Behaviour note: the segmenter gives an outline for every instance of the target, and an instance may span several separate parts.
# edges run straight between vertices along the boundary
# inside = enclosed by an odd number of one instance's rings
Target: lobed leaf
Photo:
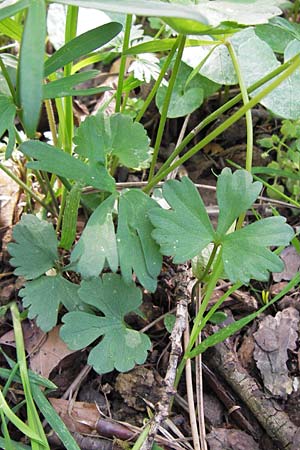
[[[50,331],[57,323],[58,312],[60,304],[64,305],[68,311],[72,311],[78,309],[82,303],[78,295],[79,286],[70,282],[59,275],[55,276],[43,276],[38,278],[25,284],[24,288],[20,290],[19,294],[23,299],[23,305],[29,308],[28,318],[35,319],[38,326],[45,332]]]
[[[193,184],[188,178],[183,178],[181,182],[173,180],[166,182],[163,189],[163,195],[172,208],[172,210],[157,209],[150,212],[149,216],[155,228],[152,235],[158,243],[163,254],[174,257],[174,262],[181,263],[196,256],[211,243],[222,246],[222,259],[225,275],[233,282],[239,281],[247,284],[252,277],[258,280],[266,280],[269,271],[276,272],[282,271],[282,262],[279,257],[270,251],[267,247],[272,246],[287,245],[293,237],[293,229],[285,223],[285,219],[281,217],[273,217],[258,221],[240,230],[227,234],[229,228],[237,217],[248,209],[256,198],[261,187],[260,183],[252,182],[252,176],[244,170],[239,170],[232,174],[230,169],[224,168],[218,179],[217,186],[217,194],[220,211],[217,232],[215,232],[210,222],[201,198]]]
[[[61,337],[71,349],[80,349],[90,344],[99,337],[103,336],[101,342],[90,352],[88,361],[98,373],[106,373],[111,371],[115,368],[122,372],[132,369],[136,363],[143,363],[151,346],[148,336],[137,331],[127,328],[123,317],[128,313],[137,309],[142,302],[142,292],[132,283],[126,284],[120,275],[107,273],[100,278],[83,281],[79,293],[81,299],[89,305],[102,312],[105,317],[100,317],[82,312],[73,312],[66,314],[63,318],[64,324],[61,329]]]
[[[132,271],[135,272],[141,284],[147,289],[153,292],[156,288],[157,283],[156,279],[160,271],[162,263],[162,258],[157,244],[151,236],[153,228],[149,218],[149,211],[155,209],[159,209],[157,203],[139,190],[132,189],[121,194],[119,201],[119,214],[117,234],[117,242],[119,254],[121,272],[126,283],[130,283],[132,279]]]
[[[279,272],[283,270],[284,265],[282,260],[275,254],[266,247],[271,246],[288,245],[294,234],[293,229],[285,223],[287,221],[282,217],[271,217],[253,223],[244,228],[224,236],[222,245],[223,247],[223,258],[224,270],[228,277],[233,282],[239,281],[246,283],[252,278],[259,280],[268,280],[268,272]]]
[[[11,256],[10,264],[16,268],[14,273],[19,276],[23,276],[26,280],[35,279],[53,267],[58,259],[57,247],[58,243],[55,232],[52,225],[46,221],[40,220],[35,215],[23,215],[20,222],[14,227],[13,232],[14,243],[8,244],[8,250]]]
[[[262,187],[261,182],[253,182],[253,179],[250,173],[245,170],[237,170],[233,174],[229,168],[223,169],[221,174],[218,178],[217,187],[217,197],[220,210],[219,214],[217,231],[220,235],[224,235],[233,223],[240,215],[248,210],[257,198]]]
[[[79,126],[73,142],[77,145],[75,151],[82,156],[94,161],[98,161],[104,163],[107,155],[112,155],[118,158],[120,163],[128,168],[140,169],[148,167],[150,160],[150,154],[149,139],[143,126],[138,123],[134,123],[132,119],[127,115],[120,114],[120,113],[108,116],[102,113],[89,117]]]
[[[75,264],[75,270],[79,272],[84,277],[89,277],[98,276],[102,271],[106,262],[112,271],[116,272],[118,265],[118,255],[116,238],[112,214],[113,212],[116,195],[112,195],[98,206],[89,219],[80,239],[71,253],[71,262]]]
[[[115,191],[115,182],[103,165],[99,164],[92,164],[86,163],[64,152],[60,149],[45,143],[37,141],[26,141],[19,148],[25,155],[33,158],[36,160],[27,163],[27,167],[38,170],[44,170],[62,177],[79,182],[86,186],[92,186],[98,189],[110,192]]]
[[[152,233],[153,238],[157,241],[160,246],[162,254],[169,256],[174,256],[174,263],[182,263],[200,253],[214,238],[215,233],[208,216],[202,200],[197,190],[192,182],[185,176],[181,182],[174,180],[167,181],[163,187],[163,195],[173,210],[154,209],[150,211],[149,216],[152,223],[156,228]]]

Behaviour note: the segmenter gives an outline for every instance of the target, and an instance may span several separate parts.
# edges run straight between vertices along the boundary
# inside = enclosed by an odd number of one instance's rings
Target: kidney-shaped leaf
[[[130,168],[139,169],[148,167],[150,160],[150,154],[149,139],[143,126],[139,123],[134,123],[131,117],[119,113],[108,116],[101,113],[96,116],[88,117],[80,126],[77,131],[74,142],[77,146],[75,150],[77,153],[92,160],[101,162],[105,161],[106,155],[112,155],[117,157],[122,165]]]
[[[249,86],[263,77],[280,65],[274,53],[267,43],[260,39],[252,28],[248,28],[237,33],[229,38],[237,57],[245,84]],[[201,74],[214,81],[221,84],[229,85],[237,83],[237,78],[229,52],[225,45],[219,45],[213,52],[201,69]],[[253,50],[255,47],[255,53]]]
[[[177,76],[172,94],[167,116],[171,118],[181,117],[193,112],[203,103],[204,98],[208,97],[218,89],[219,85],[204,77],[198,74],[186,85],[186,81],[193,70],[188,65],[182,62]],[[156,97],[156,102],[157,106],[161,112],[167,90],[167,86],[161,86],[158,90]]]
[[[103,313],[105,317],[99,317],[85,312],[73,312],[66,314],[63,318],[64,324],[61,329],[61,337],[71,349],[80,349],[90,344],[99,337],[103,336],[102,340],[89,354],[88,363],[99,373],[106,373],[116,369],[122,372],[132,369],[136,363],[141,364],[146,360],[147,352],[151,346],[151,342],[147,335],[138,332],[127,327],[124,321],[124,316],[128,313],[135,310],[140,306],[142,298],[141,291],[132,283],[127,285],[118,274],[104,274],[102,278],[95,278],[87,281],[83,281],[79,293],[81,299]]]
[[[117,236],[117,242],[119,253],[121,272],[126,282],[130,283],[132,279],[132,271],[135,272],[141,284],[147,289],[151,291],[155,291],[157,282],[156,278],[159,274],[162,262],[162,258],[157,243],[152,239],[151,234],[153,227],[148,216],[149,211],[159,209],[158,204],[141,191],[133,189],[122,194],[119,201],[119,214]]]
[[[51,145],[37,141],[26,141],[20,147],[20,149],[25,155],[30,156],[36,160],[27,163],[27,167],[38,170],[44,170],[65,178],[81,182],[84,186],[92,186],[98,189],[110,192],[115,191],[115,182],[103,165],[94,163],[89,164],[82,161]]]
[[[272,111],[276,115],[285,118],[295,120],[300,119],[300,94],[299,96],[300,89],[300,69],[299,67],[275,89],[261,101],[264,106]],[[284,52],[284,58],[285,62],[300,52],[300,40],[295,39],[289,43]],[[256,91],[251,94],[255,96]]]
[[[163,187],[163,194],[172,209],[166,210],[157,208],[150,211],[149,216],[152,223],[155,227],[152,235],[159,244],[163,254],[169,256],[174,256],[174,263],[182,263],[200,253],[214,238],[215,233],[208,216],[202,200],[192,181],[185,176],[181,182],[174,180],[170,180],[165,183]]]
[[[26,283],[24,288],[20,290],[19,294],[23,299],[23,305],[29,308],[28,318],[32,319],[36,319],[37,324],[43,331],[48,332],[56,325],[58,312],[60,304],[64,305],[68,311],[72,311],[78,309],[82,303],[78,295],[79,286],[72,283],[58,275],[56,276],[43,276],[35,280]]]
[[[52,225],[46,221],[40,220],[35,215],[23,215],[21,221],[14,227],[13,234],[15,242],[8,244],[8,250],[11,256],[10,264],[16,268],[14,273],[28,280],[36,278],[43,274],[54,266],[58,258],[57,248],[58,244],[57,237]]]
[[[284,265],[281,259],[266,247],[272,246],[288,245],[294,234],[293,229],[285,223],[285,218],[281,217],[271,217],[256,222],[244,228],[227,235],[223,239],[223,252],[222,254],[225,273],[232,282],[240,281],[246,283],[252,278],[259,280],[264,280],[268,279],[268,271],[273,272],[278,272],[282,271]]]
[[[250,173],[244,170],[237,170],[233,174],[229,168],[225,168],[218,178],[217,185],[217,197],[220,210],[218,222],[217,232],[221,235],[225,234],[232,224],[240,215],[248,210],[257,198],[262,187],[261,182],[253,182],[253,179]]]
[[[76,270],[84,277],[98,276],[102,271],[106,260],[113,273],[118,269],[118,255],[116,238],[112,214],[116,197],[115,195],[111,195],[102,203],[98,206],[89,219],[80,239],[71,254],[71,262],[76,264]]]

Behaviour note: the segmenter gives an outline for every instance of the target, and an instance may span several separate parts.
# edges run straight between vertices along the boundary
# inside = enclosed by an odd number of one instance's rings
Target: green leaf
[[[14,227],[13,236],[15,243],[8,244],[8,250],[11,256],[10,265],[17,267],[14,273],[28,280],[36,278],[43,274],[53,267],[58,259],[57,246],[58,244],[55,232],[52,225],[46,221],[40,220],[35,216],[30,215],[23,215],[21,221]]]
[[[174,263],[182,263],[200,253],[214,238],[215,233],[208,216],[202,200],[197,190],[192,182],[185,176],[181,182],[174,180],[167,181],[163,187],[163,195],[173,210],[154,209],[149,212],[149,217],[155,228],[152,235],[159,244],[163,255],[174,256]]]
[[[299,67],[275,89],[261,101],[261,104],[273,112],[272,113],[280,117],[295,120],[299,119],[300,115],[299,113],[300,107],[300,69]],[[300,52],[300,40],[295,39],[289,43],[284,53],[284,62],[288,61],[288,60]],[[257,90],[251,95],[255,95],[258,91]]]
[[[118,257],[116,237],[112,215],[115,201],[117,195],[112,195],[100,204],[90,217],[79,241],[72,252],[71,257],[71,262],[75,263],[76,271],[80,272],[83,277],[90,277],[97,276],[103,271],[106,261],[112,271],[116,272],[118,265]]]
[[[17,41],[21,41],[23,28],[21,25],[11,18],[5,18],[7,19],[3,19],[0,23],[0,32],[10,38]]]
[[[121,194],[119,201],[119,212],[117,236],[117,242],[119,254],[121,272],[126,283],[130,283],[132,279],[132,271],[136,273],[140,283],[151,292],[155,291],[157,283],[156,279],[160,271],[162,263],[162,258],[157,244],[151,237],[151,232],[153,231],[153,227],[149,219],[149,211],[159,210],[158,204],[142,192],[138,190],[132,189]]]
[[[140,306],[142,299],[141,291],[132,283],[126,284],[119,275],[106,273],[102,278],[95,278],[87,281],[83,281],[79,293],[81,300],[103,313],[103,317],[81,312],[73,312],[66,314],[63,318],[64,323],[59,334],[71,349],[81,349],[95,341],[98,337],[103,336],[102,340],[89,354],[88,363],[99,373],[106,373],[116,369],[121,372],[125,372],[133,368],[136,363],[141,364],[146,360],[147,352],[152,345],[147,335],[138,332],[127,327],[124,321],[124,316],[130,312],[135,310]]]
[[[29,6],[31,0],[18,0],[20,1],[15,1],[12,5],[11,2],[2,2],[2,4],[0,4],[0,21],[4,20],[6,18],[14,16],[16,14]]]
[[[236,53],[242,75],[246,86],[250,86],[276,68],[280,65],[274,53],[267,43],[263,41],[257,36],[253,28],[248,28],[237,33],[229,38]],[[229,52],[225,45],[220,45],[212,53],[204,64],[200,71],[202,75],[217,83],[228,85],[237,84],[237,78]],[[253,50],[255,47],[255,53]]]
[[[47,99],[71,96],[84,95],[88,95],[90,90],[91,89],[80,89],[82,90],[73,89],[76,85],[84,82],[93,78],[99,74],[99,71],[95,70],[91,70],[85,72],[79,73],[62,78],[51,82],[43,86],[43,98]],[[103,92],[111,89],[112,88],[103,86],[101,87],[92,89],[93,93],[95,89],[97,92]]]
[[[28,162],[27,167],[32,169],[48,171],[49,172],[68,179],[80,182],[86,186],[92,186],[98,189],[110,192],[115,191],[115,181],[109,174],[104,166],[100,164],[91,163],[86,163],[64,152],[60,149],[45,143],[37,141],[25,141],[19,148],[25,155],[36,159],[36,161]]]
[[[34,400],[39,410],[42,414],[52,429],[56,433],[66,449],[71,450],[80,450],[80,448],[59,415],[47,399],[45,395],[41,390],[39,386],[35,385],[31,385],[32,392]]]
[[[225,273],[232,282],[240,281],[246,283],[252,278],[263,281],[268,279],[268,271],[273,272],[282,272],[284,265],[281,259],[266,247],[271,246],[288,245],[294,234],[293,229],[285,223],[285,218],[281,217],[271,217],[256,222],[244,228],[227,235],[223,239],[223,261]]]
[[[172,314],[167,314],[164,319],[164,325],[167,331],[171,334],[176,321],[176,315]]]
[[[56,2],[61,4],[74,5],[81,7],[99,9],[105,11],[109,11],[118,13],[133,14],[144,16],[159,17],[176,17],[180,19],[189,19],[189,25],[199,29],[204,30],[208,28],[207,26],[208,22],[206,17],[200,10],[200,8],[196,8],[190,4],[187,6],[180,4],[175,5],[160,1],[148,0],[124,0],[57,0]],[[189,28],[189,33],[191,33],[192,28]]]
[[[217,311],[210,317],[209,322],[213,323],[214,324],[219,324],[223,322],[228,318],[227,314],[221,311]]]
[[[76,145],[75,151],[82,156],[94,161],[104,163],[107,155],[111,155],[116,156],[121,164],[127,167],[137,169],[148,168],[150,161],[150,154],[149,139],[143,126],[139,123],[134,123],[130,116],[118,113],[108,116],[102,113],[88,117],[80,126],[77,131],[74,141]]]
[[[19,99],[22,110],[22,122],[26,132],[29,137],[34,137],[39,119],[43,90],[44,55],[45,51],[46,27],[46,9],[44,0],[32,0],[28,9],[22,40],[20,54],[18,91]]]
[[[183,178],[182,182],[171,180],[165,183],[162,193],[173,210],[158,210],[150,211],[149,215],[155,229],[152,235],[159,244],[163,254],[174,257],[174,262],[181,263],[198,255],[208,244],[212,243],[222,247],[222,258],[225,275],[233,282],[239,281],[247,284],[251,277],[260,280],[265,280],[268,275],[268,271],[281,271],[283,264],[279,257],[270,251],[267,247],[272,246],[287,245],[293,237],[293,229],[285,223],[285,219],[281,217],[274,217],[258,221],[240,230],[226,234],[230,226],[237,217],[248,209],[256,198],[260,189],[260,183],[252,183],[252,176],[243,170],[239,170],[232,174],[229,168],[225,168],[217,180],[217,195],[220,212],[217,233],[213,229],[200,196],[193,184],[188,178]]]
[[[77,222],[78,214],[78,210],[80,203],[82,188],[81,183],[75,183],[72,187],[70,191],[67,196],[65,209],[63,217],[61,236],[59,247],[68,250],[70,249],[74,241],[76,234]]]
[[[204,98],[210,95],[218,89],[219,85],[198,74],[194,77],[190,83],[186,86],[186,81],[193,70],[185,63],[181,62],[180,68],[177,76],[172,94],[167,116],[171,118],[181,117],[191,113],[197,109],[203,102]],[[156,104],[161,114],[167,89],[167,86],[162,86],[157,90],[156,100]]]
[[[233,173],[226,167],[218,178],[217,189],[217,197],[220,210],[218,221],[217,233],[224,235],[233,223],[239,216],[241,214],[248,210],[257,198],[262,188],[262,184],[259,182],[252,182],[252,177],[250,173],[244,170],[239,170]]]
[[[63,67],[67,64],[83,56],[85,56],[90,52],[103,46],[116,36],[122,30],[122,25],[116,22],[111,22],[91,30],[71,40],[53,54],[45,63],[44,76],[47,77],[58,69]]]
[[[300,274],[298,273],[282,290],[279,294],[274,297],[271,301],[253,313],[237,321],[232,323],[218,331],[204,340],[187,355],[190,358],[197,356],[207,350],[208,348],[216,345],[220,342],[224,341],[249,323],[257,317],[261,315],[268,307],[272,305],[285,295],[292,289],[299,284],[300,280]]]
[[[14,145],[14,121],[16,113],[16,107],[13,102],[12,98],[5,95],[0,94],[0,138],[2,137],[6,130],[9,130],[9,136],[11,141],[11,137],[13,141],[12,144],[12,148]],[[6,158],[11,157],[11,151],[6,152]]]
[[[70,282],[59,275],[55,276],[42,276],[37,279],[26,283],[24,288],[19,291],[19,295],[23,298],[23,305],[30,308],[28,316],[31,319],[36,319],[37,324],[44,332],[48,332],[56,325],[57,321],[58,312],[60,304],[64,305],[68,311],[72,311],[78,309],[82,303],[78,295],[79,286]]]
[[[291,31],[283,28],[277,24],[272,21],[267,24],[259,25],[255,28],[255,32],[259,38],[267,43],[271,47],[274,52],[278,53],[283,54],[286,47],[289,43],[291,41],[295,38],[295,30]],[[289,23],[286,19],[281,18],[279,19],[285,20]]]

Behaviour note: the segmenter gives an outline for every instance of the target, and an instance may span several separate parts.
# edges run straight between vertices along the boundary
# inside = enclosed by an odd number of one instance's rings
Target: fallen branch
[[[243,401],[272,439],[285,450],[293,450],[300,447],[295,447],[296,440],[299,444],[298,440],[300,433],[298,427],[292,423],[288,416],[272,398],[262,392],[256,380],[250,376],[245,369],[241,366],[228,338],[225,342],[221,343],[214,347],[209,356],[209,366],[217,370]]]
[[[161,399],[157,404],[155,414],[150,424],[150,428],[148,434],[139,450],[151,450],[157,433],[160,427],[169,414],[170,404],[171,400],[176,393],[174,386],[178,361],[182,353],[182,336],[185,329],[186,323],[187,306],[190,301],[191,295],[189,288],[189,279],[187,271],[185,267],[184,270],[178,274],[178,286],[176,290],[177,305],[176,320],[170,338],[172,343],[170,357],[167,372],[163,382],[162,394]]]

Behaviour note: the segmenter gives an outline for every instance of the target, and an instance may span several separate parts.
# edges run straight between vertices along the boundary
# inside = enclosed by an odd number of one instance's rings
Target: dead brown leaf
[[[232,429],[222,428],[215,428],[206,437],[209,444],[210,450],[259,450],[259,446],[250,435],[242,431]]]
[[[293,246],[289,246],[282,251],[280,256],[283,261],[285,266],[283,271],[279,273],[273,273],[273,278],[275,282],[280,282],[278,281],[286,280],[288,281],[292,279],[299,270],[300,268],[300,255]]]
[[[263,379],[265,387],[275,396],[283,398],[292,393],[293,387],[292,379],[289,376],[287,365],[288,355],[288,350],[295,350],[298,336],[299,318],[299,313],[294,307],[290,307],[282,311],[277,313],[275,317],[268,315],[260,322],[258,331],[254,334],[255,344],[254,357]]]

